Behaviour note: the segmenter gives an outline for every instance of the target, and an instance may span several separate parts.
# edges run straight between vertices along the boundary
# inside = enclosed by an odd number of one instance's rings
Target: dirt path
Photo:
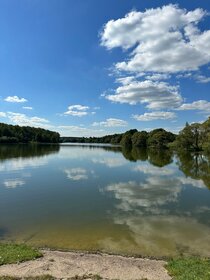
[[[149,280],[168,280],[172,279],[168,275],[164,267],[165,263],[164,261],[135,258],[129,258],[118,256],[103,254],[91,254],[54,251],[47,251],[43,251],[44,257],[36,260],[18,264],[0,266],[0,276],[4,275],[21,277],[28,276],[35,276],[48,274],[58,278],[68,278],[77,275],[86,275],[90,274],[99,275],[104,279],[134,280],[145,278]]]

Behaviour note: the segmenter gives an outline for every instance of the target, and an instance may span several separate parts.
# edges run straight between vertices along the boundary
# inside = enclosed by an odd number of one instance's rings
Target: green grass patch
[[[41,275],[41,276],[27,277],[24,278],[24,280],[55,280],[56,278],[50,275]]]
[[[30,247],[24,244],[1,244],[0,242],[0,265],[7,264],[9,264],[21,262],[35,259],[41,257],[42,255],[38,250]]]
[[[166,268],[171,276],[174,277],[171,279],[176,280],[210,280],[210,259],[203,259],[195,257],[190,257],[188,258],[182,258],[170,260],[166,266]]]

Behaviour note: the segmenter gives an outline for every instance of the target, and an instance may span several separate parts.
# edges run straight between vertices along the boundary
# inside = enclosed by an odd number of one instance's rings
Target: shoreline
[[[90,275],[97,275],[101,277],[100,279],[137,280],[143,279],[154,280],[169,280],[171,279],[165,267],[167,262],[163,260],[156,260],[147,258],[116,255],[98,252],[82,252],[54,250],[50,248],[40,249],[43,257],[37,259],[16,264],[8,264],[0,266],[0,276],[10,276],[23,278],[24,277],[32,277],[44,275],[50,275],[58,279],[75,277],[77,275],[80,277],[87,277],[83,279],[92,279],[87,276]]]
[[[61,250],[50,248],[31,247],[25,244],[4,243],[0,243],[0,280],[86,280],[150,280],[195,279],[199,279],[208,280],[210,272],[210,257],[186,256],[172,257],[165,259],[159,259],[152,257],[126,256],[102,252],[82,251],[78,251],[65,249]]]
[[[107,255],[119,257],[129,258],[140,259],[144,259],[160,261],[170,261],[168,260],[179,257],[182,257],[177,255],[171,256],[157,256],[149,255],[126,253],[118,253],[106,251],[94,250],[81,250],[65,248],[47,247],[37,247],[32,245],[32,247],[36,248],[41,251],[44,251],[69,253],[83,254],[90,255]],[[189,255],[192,257],[201,257],[203,256],[196,255]],[[205,257],[205,256],[202,257],[206,258]]]

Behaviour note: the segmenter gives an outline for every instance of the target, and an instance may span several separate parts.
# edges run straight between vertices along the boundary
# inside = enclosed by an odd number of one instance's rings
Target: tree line
[[[108,135],[101,137],[61,137],[61,142],[66,143],[64,142],[83,143],[99,143],[114,144],[118,144],[122,146],[145,147],[166,148],[168,144],[174,141],[176,137],[176,135],[161,128],[160,129],[156,129],[150,132],[143,131],[139,131],[136,129],[132,129],[124,133],[120,134]]]
[[[107,135],[102,137],[61,137],[61,142],[64,143],[68,142],[77,143],[99,143],[114,144],[118,144],[124,146],[148,147],[147,146],[153,147],[157,147],[157,148],[165,146],[170,142],[174,141],[175,140],[175,136],[173,133],[165,131],[164,129],[156,129],[148,133],[149,132],[143,131],[139,131],[136,129],[132,129],[124,133],[120,134]]]
[[[153,148],[161,149],[170,148],[178,150],[195,151],[205,151],[210,152],[210,116],[205,122],[201,123],[186,124],[186,126],[180,131],[178,135],[167,131],[162,128],[155,129],[149,132],[145,131],[139,131],[136,129],[132,129],[124,133],[118,134],[108,135],[101,137],[60,137],[59,133],[40,128],[37,128],[26,126],[11,125],[0,123],[0,143],[27,143],[31,142],[46,143],[64,143],[68,142],[77,143],[96,143],[117,144],[123,146]]]
[[[27,126],[9,125],[8,124],[0,123],[0,143],[28,143],[32,142],[41,143],[59,143],[60,139],[60,137],[59,133],[44,129],[40,128],[36,128]]]
[[[61,137],[60,141],[63,143],[67,142],[78,143],[101,143],[118,144],[122,146],[141,147],[153,148],[164,149],[166,148],[179,149],[191,151],[200,151],[204,150],[210,152],[210,118],[203,123],[195,123],[191,124],[191,125],[187,123],[183,130],[180,131],[178,135],[167,131],[162,128],[155,129],[149,132],[145,131],[139,131],[136,129],[132,129],[124,133],[118,134],[108,135],[101,137]]]

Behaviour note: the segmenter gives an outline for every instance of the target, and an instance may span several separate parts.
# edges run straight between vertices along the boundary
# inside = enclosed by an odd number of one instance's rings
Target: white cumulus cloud
[[[133,105],[138,103],[145,104],[147,108],[157,110],[166,108],[166,109],[179,107],[183,100],[179,92],[179,88],[176,86],[172,86],[165,82],[157,81],[146,80],[144,81],[133,81],[128,84],[120,86],[117,88],[114,94],[105,95],[105,98],[113,102],[126,103]]]
[[[27,102],[27,99],[18,97],[19,96],[9,96],[5,98],[4,101],[14,103],[22,103]]]
[[[146,113],[142,115],[134,115],[135,119],[142,120],[167,119],[172,119],[176,117],[175,113],[167,111],[176,109],[179,110],[199,110],[205,113],[209,111],[209,102],[202,100],[195,101],[189,104],[185,103],[180,91],[179,83],[171,85],[171,78],[184,78],[193,79],[201,83],[206,83],[210,82],[210,77],[202,73],[202,67],[210,64],[210,29],[201,29],[199,25],[204,18],[209,15],[206,11],[200,8],[189,10],[181,8],[178,5],[171,4],[160,7],[153,8],[142,11],[133,10],[124,16],[115,20],[110,20],[104,25],[101,34],[100,32],[101,45],[110,50],[114,48],[121,48],[125,57],[120,61],[114,64],[114,73],[120,76],[115,81],[121,84],[114,90],[102,95],[102,96],[111,101],[117,103],[126,103],[132,105],[141,104],[147,108],[159,111],[155,113],[154,112]]]
[[[80,117],[87,115],[89,112],[88,113],[89,108],[88,106],[78,105],[73,105],[69,106],[67,111],[63,114],[68,115]]]
[[[176,73],[180,71],[187,71],[198,70],[200,66],[204,65],[210,62],[210,30],[201,31],[198,27],[198,23],[202,20],[207,13],[202,9],[198,8],[192,11],[188,11],[180,8],[176,5],[169,4],[165,6],[146,10],[142,12],[138,11],[133,11],[129,13],[122,18],[115,20],[111,20],[105,24],[104,28],[101,34],[101,44],[109,49],[120,47],[126,50],[131,50],[128,59],[116,64],[116,68],[119,70],[134,72],[149,72]]]

